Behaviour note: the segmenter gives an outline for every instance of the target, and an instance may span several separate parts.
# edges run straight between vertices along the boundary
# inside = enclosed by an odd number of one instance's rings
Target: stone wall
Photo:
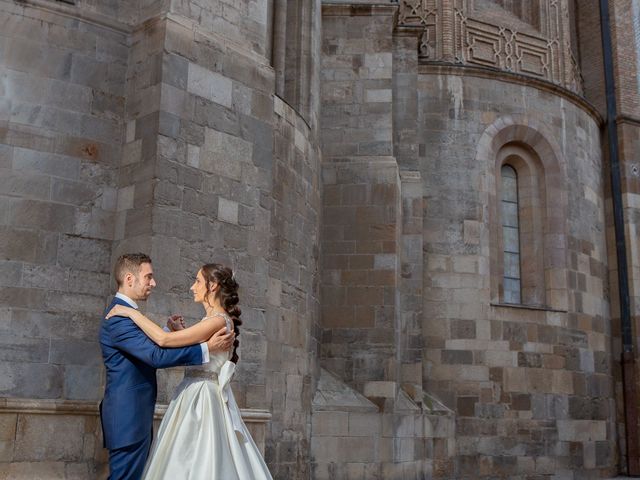
[[[391,86],[393,73],[392,56],[392,40],[394,7],[378,5],[338,5],[326,4],[323,8],[323,15],[321,115],[323,156],[327,158],[342,158],[356,156],[392,156],[392,105]]]
[[[600,17],[599,10],[594,8],[592,3],[587,0],[577,0],[575,4],[575,17],[574,21],[577,30],[581,33],[578,37],[578,50],[582,55],[582,61],[580,67],[583,80],[585,98],[597,108],[600,114],[604,116],[606,111],[604,81],[604,69],[602,55],[602,41],[600,27]]]
[[[311,431],[310,425],[311,401],[317,379],[319,342],[320,301],[318,260],[320,235],[319,228],[320,212],[320,152],[317,144],[309,140],[312,132],[300,114],[278,97],[274,97],[275,118],[272,181],[273,190],[270,200],[263,195],[263,201],[268,202],[270,213],[269,265],[266,296],[267,309],[263,319],[267,343],[266,374],[266,390],[262,393],[268,401],[267,406],[272,415],[268,433],[267,456],[275,478],[308,479],[310,456],[309,447]]]
[[[391,37],[396,6],[361,4],[354,5],[324,4],[323,9],[321,128],[323,156],[322,179],[322,332],[320,357],[323,368],[313,402],[311,454],[314,478],[383,478],[387,479],[428,478],[448,465],[454,449],[452,412],[444,408],[436,413],[422,392],[422,347],[421,326],[422,266],[421,243],[422,191],[419,172],[401,172],[394,156],[394,112],[403,108],[393,103],[392,90],[394,79],[395,64],[395,43]]]
[[[258,2],[199,4],[195,2],[81,2],[66,6],[55,2],[1,3],[3,28],[0,37],[0,119],[2,168],[6,171],[1,186],[3,244],[2,321],[2,406],[2,466],[19,476],[48,471],[57,478],[103,476],[105,459],[96,415],[104,384],[100,354],[96,339],[100,314],[111,293],[110,267],[123,251],[147,251],[153,258],[158,286],[144,310],[158,320],[172,312],[182,312],[191,323],[202,314],[190,300],[188,288],[201,263],[216,261],[232,265],[241,286],[242,327],[239,370],[234,385],[235,394],[276,478],[308,477],[311,399],[318,340],[319,153],[316,128],[274,94],[276,77],[267,54],[269,1]],[[309,59],[301,90],[316,85],[319,27],[319,2],[308,1],[303,8],[308,38],[298,53]],[[159,413],[183,375],[181,368],[159,372]],[[44,448],[56,431],[68,431],[69,449]],[[317,95],[303,98],[306,118],[317,119]]]
[[[272,9],[272,1],[266,0],[251,0],[227,1],[226,0],[211,2],[199,0],[189,1],[171,0],[168,10],[181,17],[191,19],[202,31],[213,32],[226,42],[232,43],[248,52],[253,52],[268,59],[268,50],[271,40],[268,36],[268,30],[270,26],[269,14]]]
[[[426,342],[424,380],[428,390],[457,412],[457,478],[478,478],[478,464],[483,465],[479,476],[500,474],[516,478],[561,474],[566,478],[591,478],[615,468],[615,432],[609,315],[606,293],[607,275],[602,169],[598,124],[585,108],[531,87],[449,74],[424,66],[418,79],[419,121],[424,154],[420,160],[425,189],[424,247],[425,251],[424,332]],[[548,270],[544,284],[567,291],[566,300],[550,295],[545,305],[511,306],[492,298],[489,272],[498,252],[492,251],[492,231],[500,226],[492,223],[489,207],[496,192],[497,146],[518,142],[545,159],[544,174],[567,186],[548,198],[546,213],[556,224],[553,245],[545,241],[544,256],[567,251],[559,260],[557,277]],[[559,164],[556,172],[549,174],[552,162]],[[566,216],[561,212],[566,197]]]
[[[579,97],[547,83],[477,70],[429,64],[419,48],[423,39],[400,9],[400,23],[389,44],[387,34],[394,8],[359,3],[352,5],[326,4],[323,10],[322,107],[323,171],[323,315],[322,364],[385,412],[397,408],[401,392],[409,392],[418,408],[426,408],[422,389],[443,401],[455,414],[455,441],[432,473],[439,478],[486,478],[497,475],[519,478],[561,475],[565,478],[589,478],[615,471],[615,434],[613,376],[604,215],[603,169],[597,113]],[[508,161],[521,167],[522,196],[523,268],[526,274],[523,305],[507,305],[504,299],[499,203],[501,161]],[[375,292],[376,270],[356,263],[372,241],[371,228],[384,223],[396,233],[385,254],[395,256],[398,277],[391,283],[397,291],[392,329],[380,341],[370,337],[379,325],[356,313],[365,308],[355,289],[362,287]],[[372,194],[381,182],[379,163],[389,153],[400,179],[387,202],[385,222],[369,215],[359,205],[375,208]],[[331,456],[322,432],[314,451],[325,463]],[[328,463],[348,477],[358,478],[346,465],[347,458]],[[367,297],[373,303],[386,301],[382,290]],[[475,12],[486,20],[491,9]],[[447,43],[433,47],[444,55]],[[506,13],[493,21],[512,21]],[[362,351],[372,361],[362,362]],[[361,32],[368,38],[359,43]]]
[[[1,315],[0,396],[39,399],[65,399],[70,402],[95,401],[102,395],[102,365],[96,341],[99,317],[110,289],[110,259],[118,197],[117,168],[120,162],[125,104],[125,80],[127,65],[127,37],[123,31],[100,22],[79,23],[72,18],[14,2],[0,2],[0,153],[2,173],[0,187],[2,246]],[[96,418],[68,411],[58,416],[20,414],[2,408],[2,469],[8,468],[15,475],[36,475],[43,471],[87,477],[95,460],[100,458]],[[54,439],[63,433],[74,440],[64,445]],[[31,464],[44,460],[48,462],[43,468]]]
[[[381,389],[384,382],[397,382],[396,339],[396,306],[398,233],[400,213],[399,204],[399,178],[396,163],[391,159],[362,157],[359,161],[323,162],[323,212],[322,245],[323,249],[322,290],[322,363],[330,370],[361,391]]]
[[[110,242],[113,237],[113,221],[117,203],[116,172],[120,154],[121,122],[124,111],[124,88],[127,54],[124,35],[93,25],[80,29],[67,19],[13,4],[2,3],[4,26],[2,30],[3,51],[2,74],[2,160],[3,243],[3,322],[7,344],[17,345],[18,339],[23,338],[22,346],[10,353],[4,348],[6,367],[13,372],[13,380],[2,386],[2,393],[16,396],[55,397],[63,395],[73,399],[96,398],[100,383],[76,384],[85,377],[95,377],[100,363],[99,353],[95,351],[95,313],[102,309],[104,296],[109,292]],[[80,371],[88,358],[93,359],[93,370]],[[35,377],[40,378],[38,382],[26,381]]]
[[[204,261],[232,264],[241,285],[242,326],[239,369],[233,388],[275,478],[595,479],[616,473],[618,452],[624,453],[616,274],[606,171],[600,140],[600,114],[604,109],[597,14],[586,1],[539,1],[524,9],[508,1],[336,2],[267,0],[217,1],[0,1],[0,342],[0,471],[14,477],[91,478],[107,471],[96,411],[104,383],[97,336],[99,314],[113,290],[109,269],[120,252],[144,250],[153,257],[158,287],[144,309],[154,318],[181,311],[191,323],[202,315],[187,293],[194,274]],[[625,210],[634,330],[637,326],[637,221],[638,197],[637,21],[630,1],[612,4]],[[520,184],[523,301],[517,306],[505,300],[500,171],[505,162],[516,170]],[[182,368],[160,372],[159,416],[183,374]],[[56,442],[61,433],[73,442]]]
[[[443,472],[447,472],[455,449],[455,418],[451,412],[435,401],[426,406],[418,405],[400,391],[397,397],[394,393],[386,399],[389,403],[384,409],[349,387],[328,371],[322,370],[313,402],[311,453],[312,459],[312,478],[319,480],[343,479],[347,480],[366,479],[398,480],[432,478],[443,478]]]
[[[617,127],[620,174],[628,274],[630,309],[633,354],[635,358],[635,387],[638,391],[639,379],[637,361],[639,348],[637,331],[640,326],[640,260],[637,236],[640,217],[640,158],[638,154],[640,143],[640,107],[638,51],[638,2],[624,1],[610,3],[610,15],[615,83],[617,116]],[[627,447],[624,417],[625,408],[623,395],[622,373],[619,368],[622,349],[619,298],[617,287],[618,283],[618,272],[616,254],[614,248],[616,240],[614,233],[613,214],[607,216],[607,239],[610,246],[610,278],[612,305],[612,328],[615,337],[613,359],[616,366],[616,388],[619,393],[617,405],[618,419],[620,426],[620,454],[623,460],[621,464],[626,469]],[[610,188],[607,188],[606,194],[609,205],[611,195]]]
[[[316,271],[319,191],[318,186],[319,154],[312,138],[314,133],[296,111],[274,96],[275,74],[261,53],[212,30],[208,25],[184,16],[180,7],[140,33],[151,42],[139,59],[153,63],[128,79],[135,87],[130,98],[141,98],[140,111],[133,102],[129,122],[135,121],[131,142],[142,150],[134,170],[150,177],[149,187],[135,185],[132,208],[131,234],[125,232],[115,251],[129,248],[148,236],[137,228],[146,224],[159,287],[147,306],[152,313],[182,311],[195,320],[200,314],[188,300],[187,288],[200,265],[209,260],[232,265],[241,286],[242,318],[240,360],[234,390],[240,406],[271,412],[271,421],[266,430],[266,458],[276,478],[303,478],[307,473],[309,414],[311,398],[314,339],[318,302]],[[162,373],[160,400],[166,399],[182,375],[179,369]],[[144,153],[146,140],[135,133],[141,120],[144,126],[141,135],[148,135],[149,158]],[[146,82],[155,66],[157,73],[143,95],[138,82]],[[149,55],[148,47],[159,53],[156,59]],[[140,200],[136,202],[138,188],[142,188]]]

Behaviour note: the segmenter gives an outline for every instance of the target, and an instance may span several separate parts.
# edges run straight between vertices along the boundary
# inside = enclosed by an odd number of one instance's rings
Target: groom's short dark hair
[[[128,253],[120,256],[116,262],[114,269],[114,277],[119,288],[122,284],[127,271],[136,274],[140,271],[140,266],[145,263],[152,263],[150,257],[143,253]]]

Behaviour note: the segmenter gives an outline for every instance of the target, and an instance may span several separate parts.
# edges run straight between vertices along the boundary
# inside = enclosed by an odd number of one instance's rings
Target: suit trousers
[[[143,440],[135,444],[116,449],[109,450],[109,458],[110,474],[107,480],[140,480],[143,473],[146,461],[148,457],[152,441],[152,432]]]

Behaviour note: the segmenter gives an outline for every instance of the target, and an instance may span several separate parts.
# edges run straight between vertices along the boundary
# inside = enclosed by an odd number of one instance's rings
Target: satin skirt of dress
[[[217,381],[199,380],[185,386],[170,404],[161,424],[143,475],[143,480],[273,480],[259,451],[242,421],[237,421],[240,414],[234,400],[226,403]],[[232,419],[230,408],[236,410],[236,419]]]

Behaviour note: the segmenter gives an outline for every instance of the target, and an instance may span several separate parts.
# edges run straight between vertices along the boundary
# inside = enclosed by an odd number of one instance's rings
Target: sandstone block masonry
[[[188,288],[200,264],[215,261],[232,265],[242,289],[241,362],[234,386],[235,394],[276,478],[308,478],[312,377],[318,333],[319,291],[317,276],[320,203],[317,105],[307,96],[292,105],[274,95],[277,80],[270,63],[270,1],[249,2],[169,5],[165,2],[44,2],[0,3],[0,159],[1,244],[0,319],[1,421],[1,471],[11,477],[49,475],[53,478],[89,478],[103,476],[106,458],[101,442],[97,408],[104,382],[97,336],[100,316],[114,286],[109,272],[113,261],[123,251],[146,251],[153,257],[158,287],[144,309],[157,318],[178,310],[193,322],[201,314],[189,300]],[[309,0],[290,23],[303,22],[310,34],[296,53],[318,62],[311,37],[319,37],[319,2]],[[159,415],[183,375],[180,368],[159,373]],[[307,91],[306,82],[314,82],[315,68],[295,80]],[[68,441],[63,445],[52,438],[62,434]]]
[[[488,1],[485,10],[466,2],[427,7],[420,2],[408,2],[398,7],[402,28],[395,29],[391,12],[380,5],[324,5],[322,143],[324,158],[323,285],[346,313],[339,322],[328,305],[323,311],[323,363],[384,411],[391,411],[391,392],[407,392],[419,408],[426,408],[425,390],[454,411],[455,441],[452,448],[419,475],[446,478],[595,478],[602,473],[615,471],[616,431],[612,334],[607,289],[607,248],[604,234],[605,202],[598,113],[579,97],[549,84],[429,62],[425,51],[442,61],[468,44],[455,63],[479,63],[482,50],[477,35],[490,30],[489,24],[516,25],[511,5]],[[399,172],[395,199],[401,200],[401,211],[390,198],[386,212],[396,212],[396,242],[386,254],[397,262],[394,332],[396,341],[388,344],[391,360],[386,364],[369,332],[370,324],[350,320],[351,304],[357,309],[360,297],[334,285],[355,278],[351,257],[371,242],[364,232],[350,244],[342,232],[358,232],[358,223],[368,221],[351,213],[348,204],[373,204],[369,196],[380,178],[368,155],[388,155]],[[505,301],[501,209],[501,166],[511,164],[518,174],[521,227],[523,301],[516,305]],[[370,356],[376,356],[375,369],[362,364],[360,343]],[[555,83],[574,82],[558,69]],[[347,171],[364,185],[351,185],[350,177],[332,172]],[[381,36],[386,28],[394,29],[391,43]],[[382,290],[369,296],[372,303],[384,298]],[[334,461],[336,470],[347,467],[348,459]],[[377,278],[371,273],[360,278],[372,284]],[[367,150],[374,140],[380,149],[373,153]],[[318,455],[330,455],[321,441]],[[358,32],[366,32],[367,39],[360,42]],[[391,125],[391,137],[385,136],[385,126]],[[375,64],[381,69],[375,74],[368,68]]]
[[[587,1],[407,0],[401,2],[318,0],[109,1],[0,0],[0,478],[104,478],[106,468],[97,411],[104,381],[97,336],[100,315],[114,287],[109,268],[121,252],[143,250],[153,256],[158,286],[144,311],[157,318],[179,311],[192,323],[200,316],[187,291],[197,267],[208,260],[231,264],[241,285],[242,329],[239,367],[233,391],[276,479],[446,479],[581,480],[610,477],[623,468],[625,452],[616,271],[606,164],[600,144],[603,100],[598,14]],[[612,2],[625,213],[633,300],[636,293],[638,181],[637,8],[633,1]],[[160,372],[157,420],[183,376],[182,368]],[[503,166],[514,172],[516,190],[504,188]]]

